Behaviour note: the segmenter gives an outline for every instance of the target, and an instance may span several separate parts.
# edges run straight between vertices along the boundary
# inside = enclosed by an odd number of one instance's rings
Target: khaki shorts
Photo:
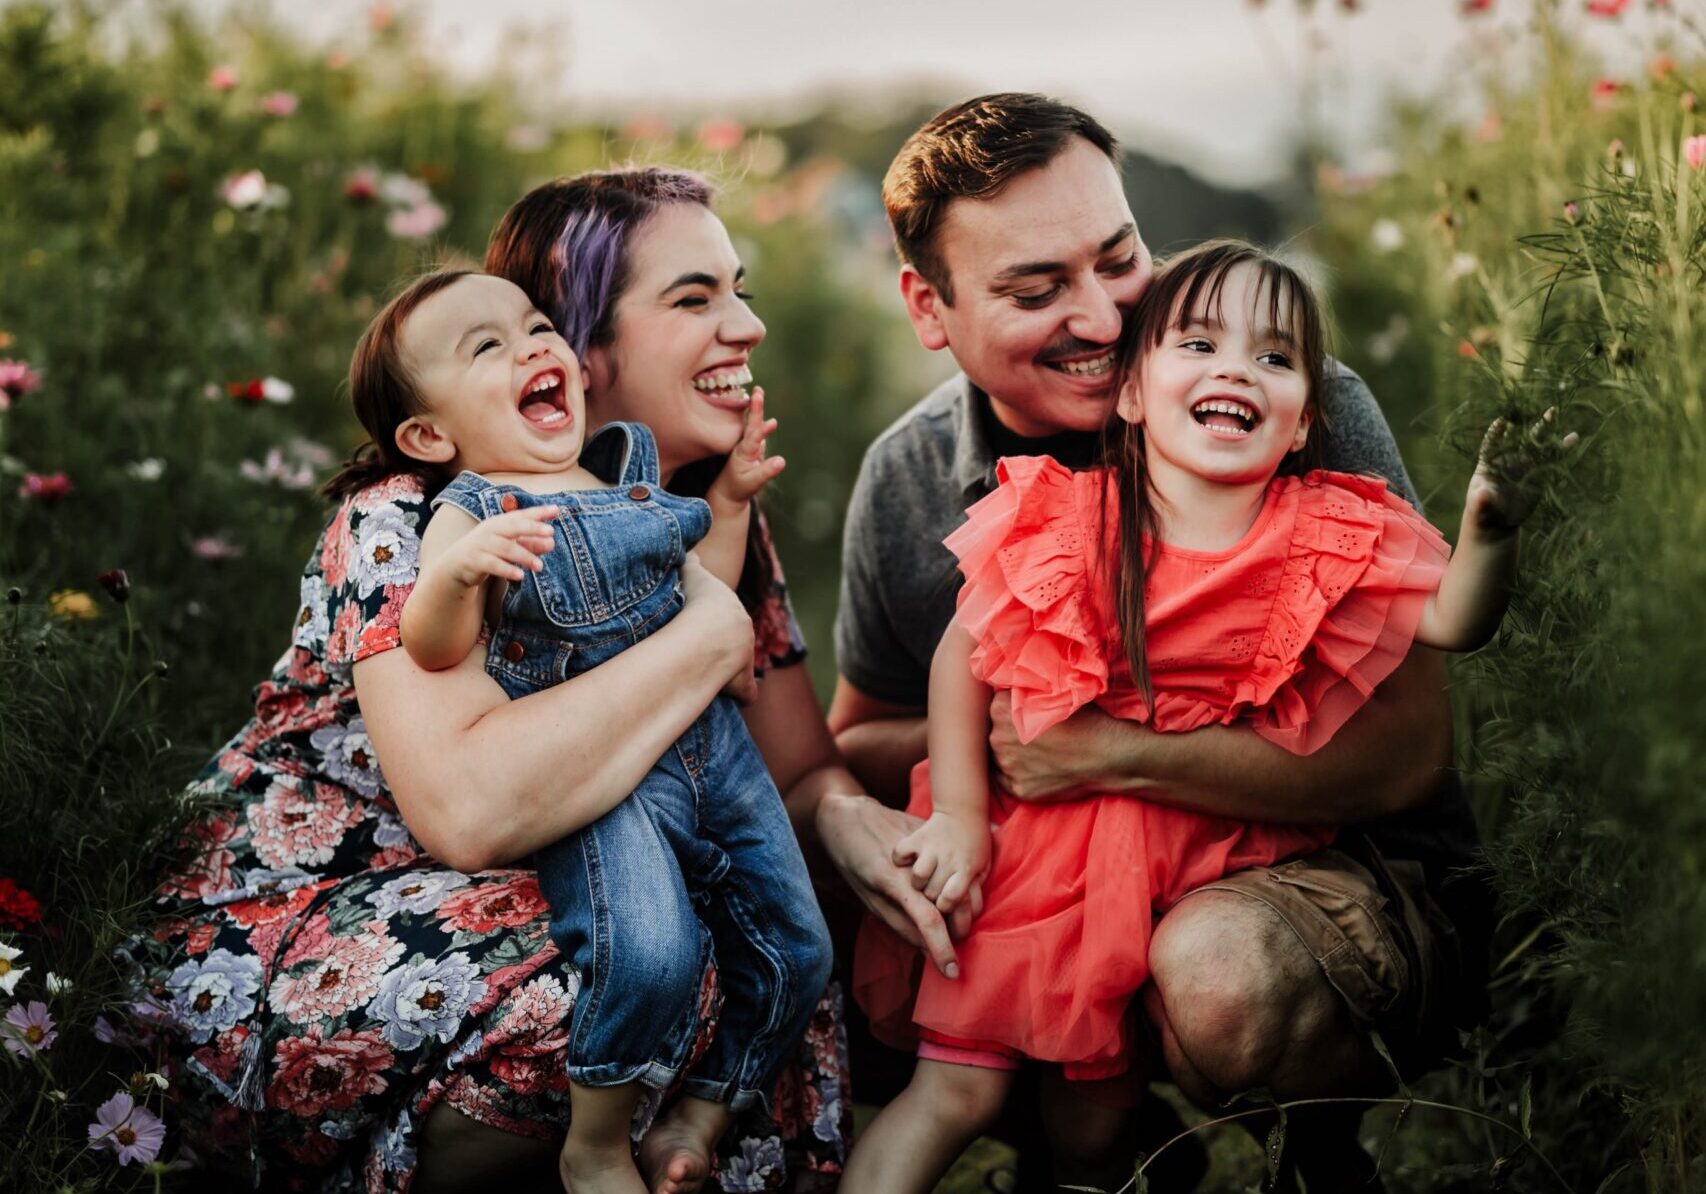
[[[1279,864],[1240,871],[1198,889],[1235,892],[1261,902],[1274,911],[1312,955],[1362,1031],[1378,1031],[1406,1080],[1460,1051],[1458,1029],[1472,1026],[1484,1011],[1485,954],[1480,933],[1461,934],[1430,889],[1420,862],[1385,858],[1374,844],[1360,835],[1346,835],[1335,847]]]

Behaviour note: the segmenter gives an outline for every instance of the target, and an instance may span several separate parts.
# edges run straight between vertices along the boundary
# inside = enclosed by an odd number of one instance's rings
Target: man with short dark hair
[[[904,414],[868,449],[848,512],[836,645],[840,675],[829,721],[852,768],[887,808],[856,798],[829,798],[819,816],[836,825],[837,860],[868,908],[925,948],[945,972],[954,962],[939,914],[877,860],[915,823],[904,814],[909,770],[926,755],[924,716],[930,658],[952,615],[959,577],[942,539],[963,521],[963,510],[991,489],[998,456],[1048,454],[1074,469],[1090,466],[1109,406],[1113,348],[1126,313],[1152,276],[1151,260],[1121,186],[1114,138],[1087,114],[1042,96],[998,93],[948,108],[907,140],[885,178],[884,198],[902,261],[899,288],[921,344],[950,351],[962,371]],[[1436,1065],[1477,1012],[1489,911],[1483,888],[1453,874],[1471,862],[1477,835],[1461,789],[1450,776],[1450,719],[1440,658],[1419,648],[1323,750],[1299,757],[1237,726],[1163,735],[1089,707],[1027,746],[1019,745],[1004,695],[993,703],[992,752],[1002,787],[1020,799],[1057,800],[1119,792],[1237,819],[1340,823],[1346,826],[1332,850],[1229,877],[1188,896],[1159,920],[1151,949],[1152,982],[1140,993],[1160,1057],[1183,1092],[1203,1108],[1260,1088],[1280,1098],[1378,1094],[1391,1084],[1376,1032],[1406,1075]],[[1379,474],[1414,504],[1417,500],[1387,425],[1360,377],[1333,364],[1323,395],[1325,468]],[[1373,1168],[1354,1140],[1356,1115],[1292,1117],[1294,1161],[1312,1191],[1360,1187]]]

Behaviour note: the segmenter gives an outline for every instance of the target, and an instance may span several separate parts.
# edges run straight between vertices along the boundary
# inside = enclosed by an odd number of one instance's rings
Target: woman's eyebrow
[[[660,297],[682,287],[697,285],[715,289],[721,283],[714,275],[701,271],[690,271],[679,276],[660,292]],[[746,269],[743,265],[736,268],[733,281],[737,285],[742,281],[746,273]]]

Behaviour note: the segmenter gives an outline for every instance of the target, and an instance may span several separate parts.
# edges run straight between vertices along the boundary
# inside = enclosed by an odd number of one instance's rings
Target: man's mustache
[[[1050,344],[1039,354],[1038,359],[1046,363],[1082,356],[1101,353],[1112,348],[1113,344],[1092,342],[1072,337]]]

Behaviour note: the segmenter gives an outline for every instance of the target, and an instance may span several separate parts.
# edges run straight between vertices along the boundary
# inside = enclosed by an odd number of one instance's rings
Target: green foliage
[[[1539,477],[1543,504],[1525,534],[1523,587],[1498,643],[1455,668],[1459,737],[1503,903],[1492,1022],[1475,1040],[1475,1062],[1448,1081],[1449,1100],[1515,1119],[1578,1188],[1685,1190],[1699,1185],[1706,1148],[1706,1042],[1697,1025],[1706,997],[1706,953],[1702,952],[1706,700],[1694,679],[1706,665],[1702,635],[1706,498],[1701,399],[1706,349],[1706,172],[1687,163],[1685,141],[1706,131],[1690,93],[1706,89],[1698,30],[1679,17],[1674,29],[1695,56],[1674,45],[1653,60],[1650,78],[1595,91],[1595,72],[1547,9],[1522,64],[1502,60],[1486,95],[1493,117],[1472,131],[1413,110],[1395,135],[1399,170],[1363,193],[1327,195],[1320,247],[1337,272],[1346,355],[1415,434],[1405,448],[1437,523],[1451,526],[1476,439],[1497,414],[1532,421],[1548,408],[1583,440],[1574,454]],[[1467,1164],[1490,1143],[1467,1129],[1459,1142],[1430,1141],[1436,1165]],[[1510,1190],[1544,1186],[1533,1171],[1506,1178]]]

